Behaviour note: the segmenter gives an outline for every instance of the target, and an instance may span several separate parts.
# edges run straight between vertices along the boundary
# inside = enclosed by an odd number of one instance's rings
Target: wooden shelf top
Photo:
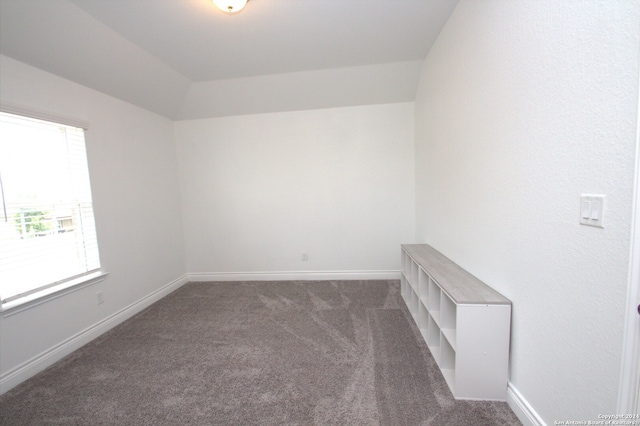
[[[504,304],[511,305],[511,301],[478,279],[446,257],[432,247],[426,244],[407,244],[400,247],[419,265],[427,272],[456,304]]]

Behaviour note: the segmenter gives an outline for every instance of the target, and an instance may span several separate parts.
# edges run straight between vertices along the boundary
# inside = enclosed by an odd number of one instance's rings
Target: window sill
[[[4,303],[0,304],[0,312],[4,318],[31,308],[38,305],[42,304],[89,286],[102,282],[108,274],[108,272],[98,271],[73,280],[65,282],[59,285],[50,287],[36,293]]]

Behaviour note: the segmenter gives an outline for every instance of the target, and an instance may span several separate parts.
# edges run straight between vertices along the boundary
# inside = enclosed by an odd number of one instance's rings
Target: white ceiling
[[[0,0],[0,53],[109,94],[173,119],[184,119],[239,114],[413,100],[422,62],[458,0],[251,0],[239,14],[229,15],[217,10],[210,0]]]

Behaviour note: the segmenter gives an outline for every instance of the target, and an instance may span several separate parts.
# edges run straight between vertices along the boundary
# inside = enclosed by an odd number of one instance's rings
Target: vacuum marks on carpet
[[[258,425],[415,425],[471,424],[518,424],[517,419],[504,403],[468,403],[454,400],[433,360],[410,320],[399,294],[399,281],[252,282],[190,283],[0,398],[0,421],[3,425],[49,424]]]

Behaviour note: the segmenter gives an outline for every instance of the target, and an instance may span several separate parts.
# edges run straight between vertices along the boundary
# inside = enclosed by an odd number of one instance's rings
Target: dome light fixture
[[[245,6],[248,0],[212,0],[215,5],[221,10],[226,13],[233,14],[241,11]]]

